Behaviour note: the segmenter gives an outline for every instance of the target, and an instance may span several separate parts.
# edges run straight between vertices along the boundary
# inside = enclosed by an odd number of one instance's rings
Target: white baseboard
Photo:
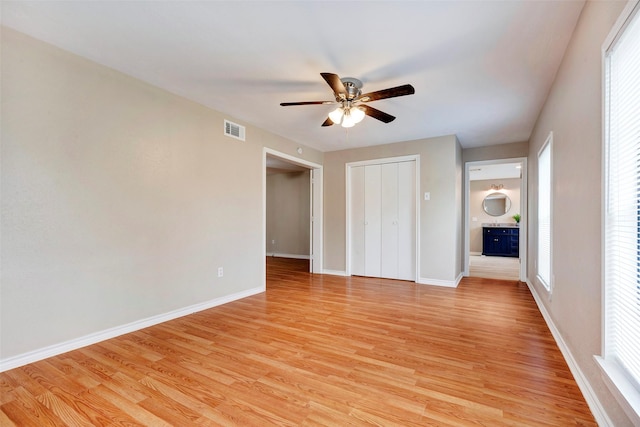
[[[470,250],[469,255],[476,256],[481,256],[482,254],[482,252],[471,252]]]
[[[134,322],[84,336],[79,338],[56,344],[8,358],[0,361],[0,373],[8,370],[74,350],[112,338],[184,316],[257,294],[266,291],[263,286],[254,288],[179,309],[166,313],[139,320]]]
[[[457,278],[453,281],[449,281],[438,279],[419,278],[415,283],[430,285],[448,287],[457,287],[459,283],[463,277],[462,271]],[[323,274],[348,277],[345,271],[329,270],[326,269],[322,271],[322,275]]]
[[[420,284],[439,286],[446,287],[450,287],[454,288],[458,286],[463,276],[462,271],[455,280],[451,280],[433,279],[420,277],[416,282]]]
[[[347,275],[345,271],[332,270],[324,269],[322,272],[322,274],[333,275],[338,276],[342,276],[346,277]]]
[[[456,279],[455,287],[457,287],[462,279],[463,279],[464,275],[464,272],[460,272],[457,278]]]
[[[527,279],[526,283],[546,323],[573,375],[575,380],[585,399],[597,423],[601,427],[615,427],[607,414],[591,385],[580,368],[563,338],[545,307],[540,296],[531,282]]]
[[[291,254],[279,253],[268,253],[266,254],[267,256],[276,257],[286,258],[297,259],[310,259],[310,255]]]

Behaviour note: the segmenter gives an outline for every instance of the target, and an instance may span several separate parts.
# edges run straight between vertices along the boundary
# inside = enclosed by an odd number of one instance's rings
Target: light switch
[[[478,220],[478,218],[476,217],[472,217],[472,221],[475,222],[479,221]]]
[[[430,200],[430,192],[425,192],[424,195],[424,200],[426,201]]]

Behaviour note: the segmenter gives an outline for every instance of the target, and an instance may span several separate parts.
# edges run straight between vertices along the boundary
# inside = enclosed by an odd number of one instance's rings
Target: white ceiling
[[[223,112],[229,116],[323,151],[456,134],[464,148],[527,140],[549,90],[584,2],[580,1],[324,1],[35,1],[0,1],[2,24]],[[416,95],[371,102],[371,106],[398,117],[387,125],[369,117],[348,131],[340,127],[319,127],[332,107],[324,105],[281,107],[280,102],[332,100],[332,92],[319,73],[328,72],[363,80],[365,93],[409,83],[415,87]]]
[[[470,167],[469,172],[469,180],[472,181],[481,180],[500,179],[521,178],[521,169],[522,165],[520,161],[516,163],[510,163],[488,164]]]
[[[308,171],[310,169],[299,165],[280,158],[275,156],[267,155],[266,158],[266,162],[267,174],[285,173],[300,172]]]

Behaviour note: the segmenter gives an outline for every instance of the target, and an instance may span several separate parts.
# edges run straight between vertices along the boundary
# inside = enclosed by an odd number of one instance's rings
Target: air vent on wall
[[[225,119],[224,122],[224,135],[232,137],[244,141],[245,139],[245,127],[235,123],[229,121]]]

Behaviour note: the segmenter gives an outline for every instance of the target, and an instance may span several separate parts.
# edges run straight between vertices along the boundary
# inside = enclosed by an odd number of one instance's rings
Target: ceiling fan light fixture
[[[345,109],[344,116],[342,122],[342,127],[347,128],[353,127],[354,126],[356,122],[350,113],[350,109]]]
[[[350,128],[354,126],[356,124],[351,120],[344,120],[342,124],[342,127],[346,128]]]
[[[329,113],[328,115],[331,121],[335,124],[340,124],[344,114],[342,107],[339,107]]]
[[[354,122],[354,123],[358,123],[362,121],[365,117],[365,113],[361,108],[357,107],[354,107],[350,109],[350,115]]]

